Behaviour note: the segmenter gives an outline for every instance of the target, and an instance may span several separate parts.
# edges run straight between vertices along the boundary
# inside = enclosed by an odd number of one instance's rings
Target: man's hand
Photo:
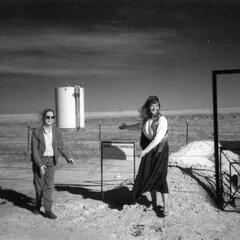
[[[68,160],[69,164],[75,164],[75,162],[73,158],[69,158]]]
[[[45,171],[46,167],[45,165],[44,165],[40,167],[40,172],[43,177],[46,173],[46,169]]]

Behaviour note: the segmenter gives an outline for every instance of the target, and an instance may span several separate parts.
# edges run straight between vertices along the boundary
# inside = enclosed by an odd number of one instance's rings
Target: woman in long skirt
[[[157,194],[161,193],[163,205],[163,214],[168,215],[167,197],[169,192],[168,188],[167,179],[168,165],[169,149],[167,139],[168,127],[167,120],[160,112],[160,104],[158,98],[155,96],[150,96],[142,107],[140,112],[141,122],[136,124],[130,125],[123,124],[118,128],[132,130],[141,129],[141,135],[140,144],[142,151],[140,155],[141,161],[139,167],[137,176],[134,183],[133,192],[133,198],[135,202],[146,192],[150,192],[152,197],[152,202],[153,208],[157,208]]]

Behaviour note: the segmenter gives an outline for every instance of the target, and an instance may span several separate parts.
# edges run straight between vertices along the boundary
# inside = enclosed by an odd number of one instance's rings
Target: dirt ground
[[[161,212],[147,209],[150,203],[150,197],[148,193],[144,195],[139,203],[132,205],[130,203],[132,183],[132,161],[114,161],[109,160],[104,166],[104,195],[101,194],[101,185],[100,164],[79,166],[67,167],[60,169],[56,172],[53,210],[59,218],[55,220],[46,219],[41,215],[34,215],[32,212],[33,196],[32,174],[30,166],[1,164],[0,169],[0,240],[21,239],[27,240],[32,239],[51,239],[55,240],[68,239],[98,240],[103,239],[158,239],[181,240],[185,239],[194,240],[212,239],[216,240],[239,239],[240,214],[236,212],[218,210],[215,205],[210,184],[214,176],[212,168],[195,170],[174,165],[169,164],[168,182],[170,190],[169,201],[170,214],[166,218],[162,216]]]

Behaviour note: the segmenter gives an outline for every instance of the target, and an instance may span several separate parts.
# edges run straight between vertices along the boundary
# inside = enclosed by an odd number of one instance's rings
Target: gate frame
[[[104,200],[103,182],[103,146],[105,143],[118,144],[132,144],[133,146],[133,181],[135,180],[136,170],[135,172],[136,166],[136,160],[135,162],[136,151],[135,142],[127,141],[112,141],[104,140],[100,142],[101,146],[101,154],[100,152],[101,158],[101,190],[102,200]],[[125,160],[123,161],[127,161],[129,160]]]
[[[218,145],[219,141],[218,130],[218,113],[217,86],[217,77],[218,75],[231,74],[238,74],[240,73],[240,69],[227,69],[225,70],[216,70],[212,71],[212,87],[213,107],[213,117],[214,137],[214,147],[215,167],[215,172],[216,192],[216,197],[215,202],[218,208],[219,208],[224,211],[223,206],[223,191],[221,181],[221,169],[219,155],[219,149]]]

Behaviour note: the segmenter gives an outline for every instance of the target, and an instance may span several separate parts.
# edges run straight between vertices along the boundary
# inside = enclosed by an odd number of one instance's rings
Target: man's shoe
[[[44,216],[47,218],[54,219],[58,218],[57,217],[52,211],[46,211]]]

